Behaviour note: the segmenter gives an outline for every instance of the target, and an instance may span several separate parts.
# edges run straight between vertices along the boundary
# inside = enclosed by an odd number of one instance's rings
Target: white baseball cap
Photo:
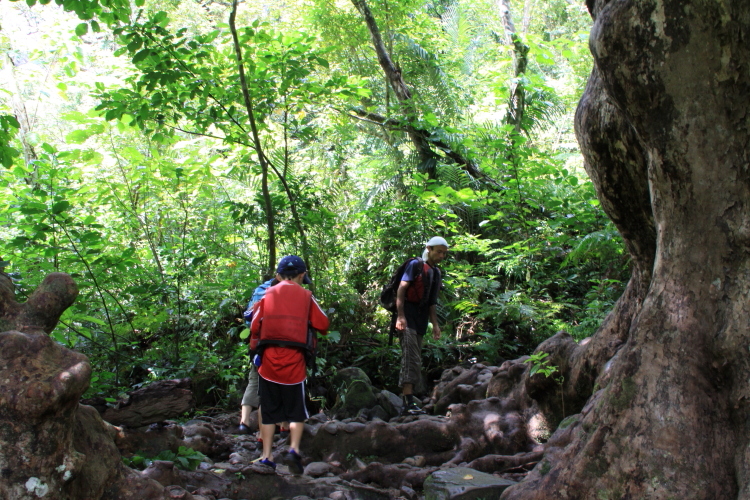
[[[445,246],[446,248],[449,246],[446,240],[443,238],[439,236],[433,236],[425,245],[429,247],[434,246]]]

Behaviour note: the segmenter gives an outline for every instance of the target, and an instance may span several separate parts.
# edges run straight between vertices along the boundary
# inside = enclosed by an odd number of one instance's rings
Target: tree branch
[[[428,165],[427,171],[430,178],[435,178],[434,160],[442,156],[434,151],[435,147],[439,148],[446,156],[459,165],[471,176],[497,186],[497,182],[479,170],[476,164],[443,142],[431,139],[432,132],[417,128],[410,124],[416,122],[417,114],[413,104],[411,92],[403,78],[400,68],[394,64],[383,42],[379,29],[366,0],[351,0],[355,6],[362,15],[370,33],[372,42],[380,64],[406,115],[406,122],[383,117],[379,115],[361,110],[354,110],[359,116],[378,123],[386,127],[403,131],[408,135],[415,147],[423,164]]]
[[[499,183],[479,170],[474,163],[466,158],[460,153],[455,151],[449,144],[431,137],[432,133],[427,130],[417,128],[393,118],[388,118],[376,113],[365,110],[361,108],[351,108],[356,116],[347,113],[349,116],[381,126],[389,130],[393,130],[415,134],[419,136],[426,143],[430,145],[431,151],[433,147],[437,148],[443,153],[445,157],[449,158],[455,163],[462,166],[465,171],[475,179],[479,179],[495,186],[499,186]],[[433,155],[438,156],[434,151]]]

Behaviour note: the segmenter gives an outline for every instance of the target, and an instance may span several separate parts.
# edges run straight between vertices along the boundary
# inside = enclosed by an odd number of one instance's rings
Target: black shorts
[[[259,387],[260,405],[263,424],[277,424],[283,422],[304,422],[309,416],[308,412],[305,405],[305,392],[304,381],[298,384],[290,385],[278,384],[267,380],[260,376],[259,379]]]
[[[404,312],[408,328],[414,329],[418,335],[422,336],[426,334],[430,313],[430,306],[426,305],[422,306],[418,303],[414,303],[405,301],[404,306]]]

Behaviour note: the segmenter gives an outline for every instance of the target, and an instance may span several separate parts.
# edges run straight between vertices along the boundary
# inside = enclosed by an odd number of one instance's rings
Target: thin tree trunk
[[[229,21],[230,29],[232,34],[237,61],[241,85],[245,106],[252,132],[252,138],[261,168],[261,176],[262,192],[265,206],[266,216],[266,221],[268,232],[268,247],[269,257],[267,270],[274,270],[276,263],[276,252],[275,221],[272,202],[268,185],[268,165],[263,150],[262,143],[260,139],[252,102],[247,85],[245,74],[241,47],[237,33],[235,22],[237,10],[237,0],[233,0]]]

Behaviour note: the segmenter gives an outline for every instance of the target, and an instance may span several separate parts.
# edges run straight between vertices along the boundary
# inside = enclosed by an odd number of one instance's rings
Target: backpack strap
[[[262,347],[270,345],[280,346],[285,347],[292,347],[302,349],[307,349],[308,347],[307,343],[304,343],[292,341],[288,341],[271,339],[265,340],[260,340],[257,345],[258,351]]]

